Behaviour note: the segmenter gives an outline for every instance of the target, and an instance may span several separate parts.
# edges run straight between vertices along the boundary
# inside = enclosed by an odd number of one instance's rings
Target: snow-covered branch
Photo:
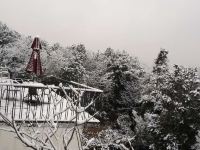
[[[58,90],[53,87],[49,86],[46,88],[43,87],[41,90],[43,94],[38,95],[39,103],[35,107],[31,106],[31,103],[26,104],[27,106],[26,118],[22,118],[21,120],[16,120],[15,114],[17,109],[12,105],[12,110],[7,110],[11,112],[9,115],[6,115],[0,111],[0,116],[7,126],[11,128],[0,128],[2,130],[8,132],[16,133],[18,139],[28,147],[37,150],[41,149],[58,150],[62,147],[67,150],[70,144],[73,140],[72,139],[76,138],[77,140],[79,149],[82,150],[80,138],[79,126],[90,121],[99,112],[97,112],[92,115],[90,115],[85,111],[93,105],[96,99],[92,98],[90,102],[85,106],[81,106],[81,102],[84,95],[84,91],[79,90],[78,88],[74,88],[71,84],[67,90],[71,90],[72,94],[68,94],[65,87],[60,84],[59,86],[60,90],[64,93],[64,96],[61,96],[55,92]],[[61,118],[64,114],[68,114],[68,111],[71,112],[67,119],[68,123],[72,125],[72,128],[64,130],[63,134],[58,134],[58,130],[62,130],[64,128],[59,128],[59,123]],[[23,92],[26,90],[19,90],[19,92]],[[60,143],[64,144],[61,147]],[[40,113],[40,120],[38,117]],[[26,86],[21,88],[27,88]],[[25,95],[24,93],[20,95]],[[62,142],[59,141],[62,139]]]

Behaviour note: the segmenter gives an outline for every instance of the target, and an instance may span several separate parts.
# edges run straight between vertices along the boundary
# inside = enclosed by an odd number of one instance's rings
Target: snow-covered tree
[[[20,39],[20,34],[15,31],[10,29],[7,25],[2,23],[1,21],[0,23],[0,63],[1,65],[5,65],[4,63],[4,59],[8,53],[7,48],[8,48],[12,47],[13,43],[18,40],[19,37]]]
[[[49,49],[48,51],[47,49],[47,54],[45,68],[46,68],[45,75],[53,75],[59,77],[61,73],[61,70],[66,67],[69,63],[69,58],[71,55],[67,57],[65,57],[65,53],[69,52],[67,51],[69,50],[63,47],[58,43],[56,43],[52,45]]]
[[[5,46],[8,46],[15,41],[20,37],[20,34],[15,31],[10,29],[7,25],[2,23],[1,21],[0,24],[0,46],[1,48]]]
[[[163,92],[166,91],[169,87],[169,79],[170,75],[168,67],[168,60],[167,56],[168,52],[164,49],[161,49],[155,61],[155,66],[154,64],[153,70],[151,74],[147,75],[144,81],[141,105],[140,110],[140,112],[143,116],[147,124],[146,129],[150,132],[149,136],[151,134],[150,139],[147,133],[146,139],[147,141],[151,141],[152,139],[152,143],[158,140],[154,137],[155,135],[154,134],[159,132],[158,129],[158,123],[160,118],[160,114],[161,114],[164,108],[163,103],[164,100],[168,98],[168,96]]]
[[[70,47],[69,48],[69,53],[71,53],[70,57],[69,58],[68,65],[62,68],[61,72],[61,76],[62,78],[70,81],[71,80],[79,82],[85,82],[86,71],[84,66],[87,58],[86,50],[84,45],[82,44],[78,44],[80,45],[74,45]]]
[[[175,64],[175,69],[170,81],[170,88],[165,92],[168,97],[163,103],[164,108],[160,116],[159,124],[159,128],[161,128],[161,136],[165,142],[162,142],[162,146],[165,143],[171,146],[176,145],[177,149],[186,150],[191,149],[191,146],[196,143],[196,135],[198,134],[200,115],[199,116],[200,108],[200,104],[199,97],[200,99],[199,83],[199,79],[196,69],[180,67]]]
[[[93,76],[98,79],[95,83],[97,83],[100,88],[104,90],[104,100],[102,103],[103,111],[107,112],[107,113],[110,118],[111,119],[116,121],[119,114],[121,113],[125,113],[132,114],[130,113],[135,105],[139,100],[141,95],[140,94],[140,78],[143,73],[143,71],[139,64],[138,60],[137,59],[132,57],[124,51],[119,52],[121,51],[116,52],[112,49],[108,48],[105,53],[101,53],[96,59],[97,63],[96,66],[96,70],[94,73],[98,74],[98,76]]]
[[[152,88],[152,92],[146,96],[147,101],[151,101],[153,104],[151,111],[147,111],[145,116],[149,116],[147,120],[148,124],[147,128],[149,132],[152,137],[151,142],[151,148],[157,150],[157,149],[170,150],[186,150],[190,149],[196,142],[196,137],[198,133],[200,114],[199,116],[200,108],[200,104],[199,97],[200,99],[199,86],[199,79],[196,70],[191,68],[186,68],[175,65],[174,73],[169,75],[166,82],[163,86],[163,81],[156,85],[156,87],[163,87],[160,90]],[[162,86],[158,85],[161,84]]]
[[[162,109],[162,105],[161,100],[163,95],[163,91],[165,91],[168,87],[168,83],[170,75],[168,67],[168,59],[167,57],[168,51],[164,50],[166,49],[161,49],[155,61],[155,65],[154,65],[152,73],[146,76],[145,79],[143,83],[144,85],[143,89],[143,94],[141,111],[144,112],[149,112],[159,114],[159,113]]]
[[[127,54],[128,53],[123,52],[121,53],[117,53],[113,55],[110,61],[107,65],[107,70],[109,74],[109,79],[111,79],[112,83],[111,87],[112,89],[112,94],[113,96],[111,102],[112,105],[115,110],[120,109],[126,108],[130,108],[134,106],[134,105],[140,98],[139,81],[139,77],[140,69],[136,61]]]
[[[168,72],[169,68],[168,70],[168,61],[167,54],[168,56],[168,51],[164,49],[161,49],[158,55],[158,56],[155,61],[155,66],[153,68],[153,73],[160,75],[164,74],[164,73]]]

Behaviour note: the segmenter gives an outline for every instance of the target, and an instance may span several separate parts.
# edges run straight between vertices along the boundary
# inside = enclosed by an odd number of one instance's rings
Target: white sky
[[[52,43],[58,42],[65,46],[81,43],[85,44],[86,48],[90,50],[104,50],[108,47],[112,47],[114,49],[126,50],[130,53],[138,57],[143,62],[150,66],[156,57],[161,47],[169,50],[169,55],[170,63],[172,64],[176,63],[188,66],[199,66],[200,62],[200,0],[0,0],[0,20],[2,21],[15,30],[25,35],[40,35],[40,37]]]

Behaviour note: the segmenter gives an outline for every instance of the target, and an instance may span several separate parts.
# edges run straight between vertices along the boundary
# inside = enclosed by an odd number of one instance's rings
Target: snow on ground
[[[62,122],[74,122],[75,120],[75,111],[74,111],[70,109],[65,110],[71,105],[69,101],[57,94],[53,91],[49,89],[37,89],[38,97],[37,97],[41,103],[39,104],[33,103],[29,103],[29,101],[27,101],[28,97],[28,88],[9,86],[4,86],[0,85],[0,99],[1,97],[0,106],[0,112],[10,119],[11,119],[12,110],[14,110],[14,119],[17,121],[25,120],[40,121],[45,121],[45,119],[49,119],[52,118],[53,114],[58,113],[58,118],[54,117],[54,119],[59,121]],[[84,111],[78,114],[77,119],[78,122],[81,122],[92,117],[91,116],[90,114]],[[35,86],[40,86],[44,84],[29,82],[31,83],[26,83],[26,85]],[[89,122],[98,122],[100,121],[93,117]],[[57,105],[55,107],[54,105],[56,101]],[[1,117],[0,120],[2,119]]]

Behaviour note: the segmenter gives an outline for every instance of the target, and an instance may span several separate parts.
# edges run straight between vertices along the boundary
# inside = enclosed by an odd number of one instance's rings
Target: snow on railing
[[[14,118],[18,121],[27,119],[32,121],[36,119],[39,121],[44,121],[44,115],[46,119],[47,119],[55,113],[59,114],[58,117],[60,122],[69,122],[74,121],[71,117],[75,114],[74,110],[68,108],[79,99],[79,104],[82,104],[79,109],[82,111],[78,115],[79,122],[82,122],[82,120],[90,118],[90,114],[82,110],[87,110],[88,106],[84,107],[85,105],[89,105],[94,104],[92,99],[89,98],[100,98],[97,96],[88,97],[88,94],[94,94],[98,95],[102,92],[100,90],[92,89],[88,89],[68,87],[62,87],[62,89],[58,86],[46,86],[41,84],[33,83],[16,84],[6,83],[0,83],[0,112],[4,114],[11,119],[11,114],[14,109]],[[65,96],[67,95],[67,99],[61,96],[63,93],[62,91],[66,91]],[[99,122],[98,120],[93,118],[89,122]],[[87,94],[87,98],[82,97],[84,93]],[[82,93],[82,96],[81,94],[77,96],[76,93]],[[55,108],[54,103],[57,103]],[[85,98],[87,101],[85,103]]]
[[[11,129],[4,128],[0,128],[2,130],[16,133],[17,137],[27,146],[33,149],[52,149],[57,150],[61,148],[60,144],[55,144],[55,140],[63,139],[62,140],[63,149],[67,150],[74,136],[76,136],[78,144],[79,149],[82,149],[81,142],[81,134],[78,127],[83,124],[89,122],[94,122],[98,124],[99,120],[93,117],[99,112],[94,112],[94,114],[90,114],[86,111],[94,105],[96,100],[100,98],[102,91],[88,86],[81,85],[80,84],[81,88],[74,88],[71,84],[67,87],[62,86],[62,83],[58,86],[46,86],[42,84],[38,83],[31,83],[29,82],[21,84],[11,83],[0,83],[0,119],[8,125]],[[56,133],[58,130],[58,122],[69,122],[73,124],[71,128],[66,128],[60,138],[57,137]],[[87,94],[91,94],[93,96],[88,96]]]

